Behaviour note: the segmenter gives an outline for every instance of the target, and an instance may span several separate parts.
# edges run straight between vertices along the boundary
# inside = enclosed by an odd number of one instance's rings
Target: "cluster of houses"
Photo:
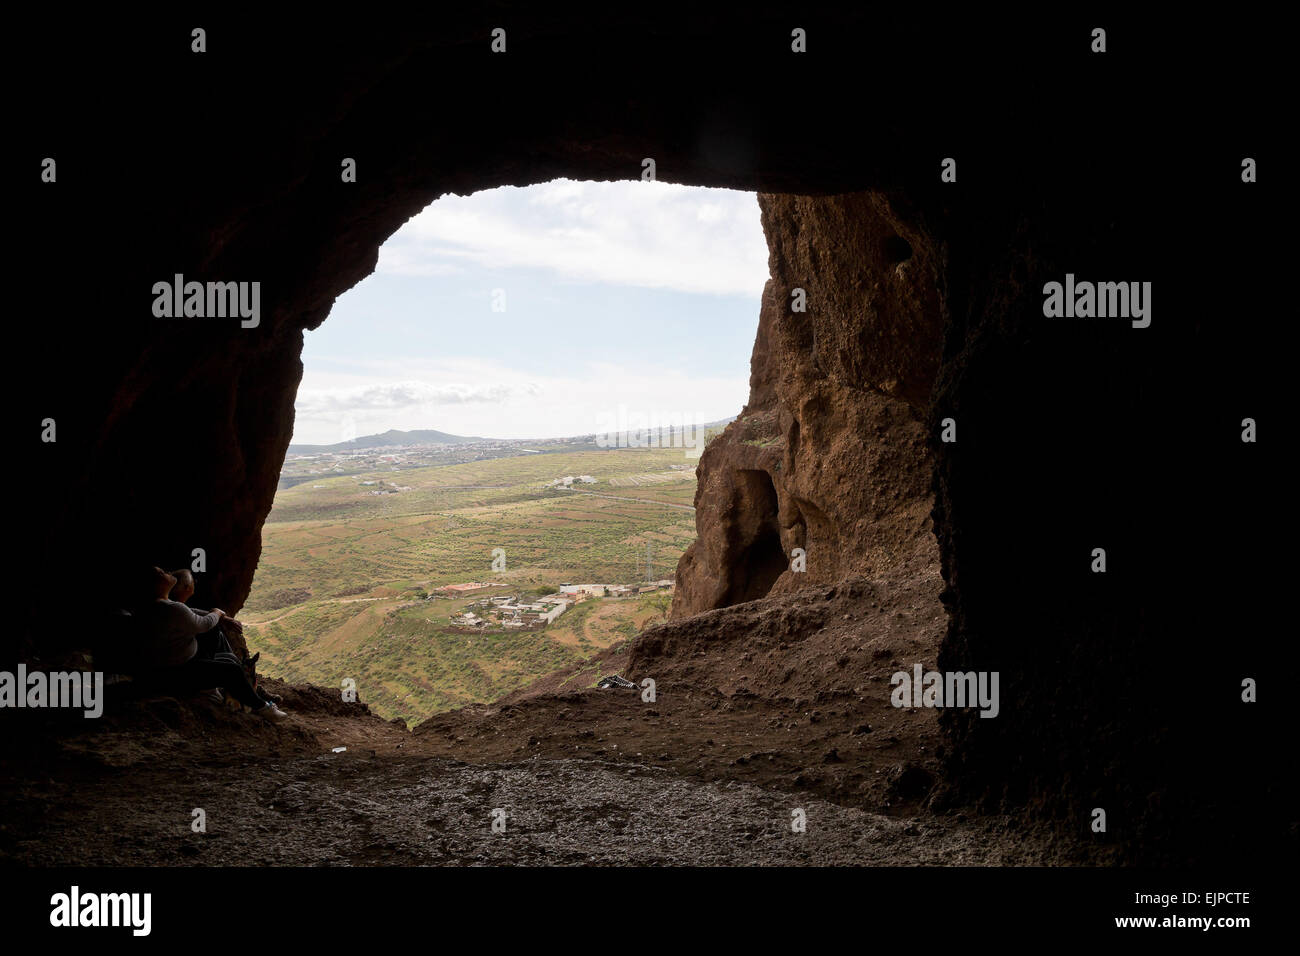
[[[561,585],[559,591],[560,595],[573,594],[579,594],[588,597],[630,597],[665,589],[672,590],[674,583],[672,579],[664,579],[659,581],[628,585],[595,584],[579,585]]]
[[[566,476],[554,480],[548,483],[547,487],[556,487],[571,488],[575,483],[588,484],[594,484],[598,480],[589,475],[580,475],[578,476]]]
[[[369,491],[370,495],[375,496],[393,494],[411,490],[411,486],[402,486],[392,482],[387,482],[380,480],[368,480],[359,482],[362,487],[378,486]]]
[[[480,630],[491,628],[542,628],[556,620],[573,605],[589,598],[612,597],[630,597],[665,589],[672,591],[674,583],[670,578],[659,581],[636,585],[609,585],[603,584],[561,585],[559,592],[529,600],[521,600],[515,595],[502,595],[483,598],[467,606],[462,613],[451,616],[450,623],[453,627]],[[457,596],[493,585],[471,582],[464,584],[447,586],[439,590]]]
[[[491,627],[516,628],[542,627],[553,622],[577,601],[573,598],[551,595],[529,602],[521,602],[515,595],[490,597],[476,602],[465,609],[463,613],[451,617],[450,622],[453,626],[480,629]]]

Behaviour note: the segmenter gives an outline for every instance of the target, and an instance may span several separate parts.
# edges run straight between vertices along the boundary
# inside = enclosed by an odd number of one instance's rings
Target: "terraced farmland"
[[[547,672],[585,658],[631,636],[661,611],[650,600],[593,600],[570,610],[546,630],[482,636],[447,631],[448,618],[478,597],[424,600],[427,591],[446,584],[479,581],[494,583],[493,594],[549,589],[566,582],[628,583],[644,579],[647,542],[654,577],[671,577],[682,552],[694,538],[694,462],[679,449],[615,449],[561,454],[530,455],[388,473],[383,471],[315,480],[281,490],[263,530],[263,550],[252,593],[240,615],[268,673],[337,687],[345,676],[357,681],[360,696],[381,714],[411,721],[467,703],[493,700]],[[598,480],[568,490],[550,487],[550,481],[569,475],[590,475]],[[493,570],[494,549],[504,550],[505,570]]]

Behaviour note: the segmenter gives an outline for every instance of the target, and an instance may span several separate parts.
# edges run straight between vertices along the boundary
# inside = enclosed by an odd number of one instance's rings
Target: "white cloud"
[[[639,181],[602,183],[559,180],[527,189],[505,187],[467,197],[445,196],[416,216],[381,248],[378,272],[399,275],[438,275],[461,270],[467,263],[496,269],[527,268],[550,270],[570,281],[598,282],[699,293],[759,295],[767,278],[767,251],[759,223],[759,211],[754,194]]]
[[[539,387],[533,383],[520,383],[508,385],[502,383],[486,384],[451,383],[435,385],[420,381],[401,381],[334,388],[300,388],[296,402],[296,411],[305,416],[326,415],[349,411],[354,412],[421,408],[472,403],[502,403],[516,394],[535,395]]]
[[[748,355],[753,319],[741,322],[733,342],[722,329],[757,302],[767,278],[767,251],[753,194],[644,182],[595,183],[558,180],[524,189],[506,188],[439,200],[408,222],[380,248],[378,273],[430,281],[371,281],[341,297],[329,321],[308,338],[296,410],[294,442],[328,443],[390,429],[431,428],[462,435],[532,439],[594,433],[622,408],[635,415],[709,422],[737,414],[748,393]],[[462,299],[491,287],[511,284],[486,270],[539,270],[531,279],[534,313],[519,321],[488,324],[484,314],[466,313]],[[645,332],[663,298],[646,290],[680,291],[657,334]],[[423,307],[421,295],[440,289],[461,291],[438,300],[435,316]],[[639,318],[633,335],[609,312],[612,305]],[[738,296],[751,302],[716,302],[715,295]],[[617,285],[588,295],[582,286]],[[668,347],[669,336],[681,336],[679,352]],[[437,323],[446,333],[431,337],[428,323]]]

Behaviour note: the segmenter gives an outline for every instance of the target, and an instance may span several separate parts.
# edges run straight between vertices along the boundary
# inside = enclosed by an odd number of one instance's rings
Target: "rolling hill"
[[[451,444],[462,444],[486,441],[478,437],[459,436],[434,430],[423,430],[401,431],[391,429],[383,433],[360,437],[349,441],[326,445],[292,444],[287,449],[288,454],[307,455],[325,452],[341,452],[404,445]]]

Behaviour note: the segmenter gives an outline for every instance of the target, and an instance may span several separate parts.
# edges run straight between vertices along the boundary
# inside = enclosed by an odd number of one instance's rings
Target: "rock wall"
[[[1261,672],[1273,613],[1261,591],[1280,571],[1264,557],[1261,490],[1270,484],[1267,456],[1241,440],[1245,408],[1269,408],[1271,351],[1269,326],[1233,317],[1267,314],[1266,291],[1226,281],[1196,232],[1177,232],[1181,193],[1135,194],[1117,160],[1092,164],[1089,189],[1064,194],[1047,180],[1023,184],[1037,202],[1023,210],[979,199],[955,215],[922,214],[880,192],[818,198],[760,197],[771,253],[746,410],[701,456],[697,498],[699,538],[679,563],[675,618],[858,573],[878,579],[900,561],[924,555],[930,531],[938,537],[950,624],[938,669],[1000,675],[1001,713],[988,721],[972,709],[945,709],[949,779],[957,792],[989,809],[1030,805],[1084,839],[1120,843],[1133,860],[1228,858],[1261,827],[1282,817],[1269,727],[1257,705],[1243,701],[1243,681]],[[1071,273],[1100,280],[1151,281],[1153,324],[1138,329],[1130,319],[1055,321],[1044,316],[1043,284]],[[1257,209],[1228,179],[1200,197],[1205,221],[1226,224]],[[798,546],[808,551],[807,577],[789,570],[789,554]],[[808,289],[808,314],[791,312],[789,291]],[[1227,761],[1252,782],[1207,770],[1207,762]],[[1187,184],[1217,175],[1203,165],[1186,171]],[[1093,830],[1098,810],[1106,813],[1106,830]]]
[[[936,443],[936,523],[952,620],[939,668],[999,672],[1004,709],[995,721],[956,708],[942,714],[952,741],[950,777],[986,805],[1035,806],[1086,839],[1116,841],[1146,860],[1231,858],[1282,817],[1268,712],[1243,698],[1243,683],[1266,669],[1276,611],[1268,598],[1280,569],[1268,559],[1266,503],[1274,486],[1267,450],[1242,440],[1244,419],[1274,404],[1272,364],[1282,352],[1267,322],[1267,283],[1240,282],[1205,237],[1252,222],[1260,210],[1218,154],[1203,153],[1155,189],[1134,182],[1118,158],[1094,160],[1077,192],[1054,187],[1050,176],[1023,184],[1038,200],[1024,207],[984,208],[949,239],[944,357],[930,411],[932,441],[945,417],[956,421],[957,442]],[[1095,281],[1150,281],[1151,323],[1138,329],[1130,318],[1055,319],[1044,316],[1044,284],[1071,275]],[[1093,831],[1099,810],[1105,814],[1105,832]],[[1185,202],[1196,195],[1193,229]]]
[[[925,415],[940,356],[942,332],[938,285],[940,260],[931,238],[914,222],[907,221],[881,193],[857,193],[823,198],[765,194],[759,197],[772,274],[764,291],[751,369],[751,396],[740,417],[706,447],[698,469],[697,538],[680,560],[672,614],[675,618],[857,574],[880,574],[907,558],[919,546],[931,545],[931,470]],[[800,548],[805,567],[794,558]]]

